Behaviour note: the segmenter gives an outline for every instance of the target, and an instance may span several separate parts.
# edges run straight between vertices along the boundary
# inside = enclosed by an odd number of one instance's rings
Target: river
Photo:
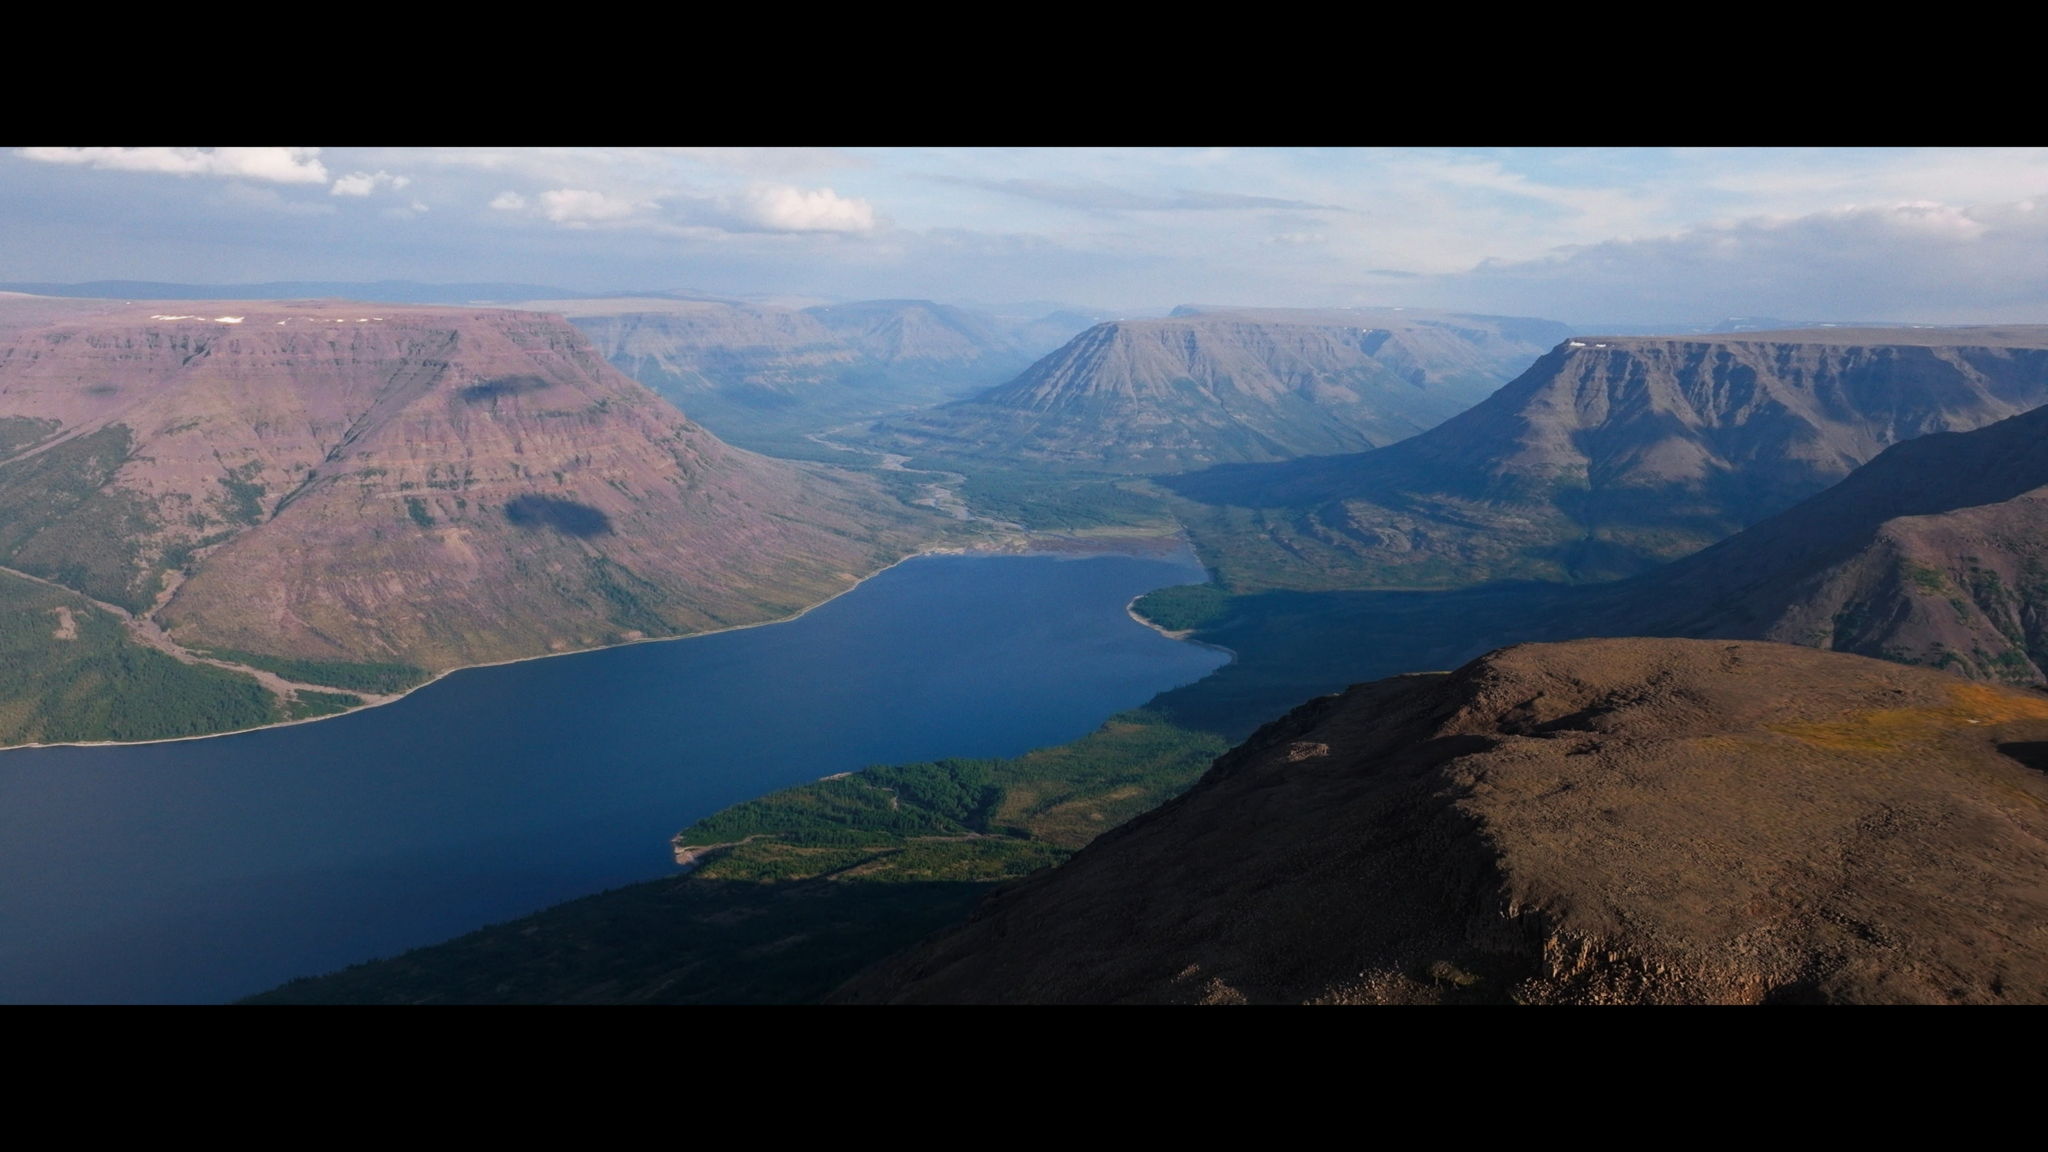
[[[904,563],[785,624],[457,672],[395,703],[328,720],[212,739],[148,745],[6,750],[0,757],[0,1002],[217,1002],[515,917],[552,903],[673,871],[668,836],[698,817],[778,788],[878,763],[1015,754],[1083,736],[1109,715],[1209,673],[1227,656],[1153,632],[1125,614],[1127,601],[1153,588],[1203,579],[1191,557],[925,556]]]

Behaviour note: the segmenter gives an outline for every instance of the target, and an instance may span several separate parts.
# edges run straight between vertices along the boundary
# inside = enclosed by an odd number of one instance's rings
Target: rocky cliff
[[[151,610],[182,644],[283,658],[404,663],[435,669],[770,619],[817,602],[914,547],[924,520],[863,479],[766,459],[731,448],[610,366],[564,319],[532,312],[328,303],[182,303],[126,306],[28,329],[0,348],[0,563],[140,613]]]
[[[836,995],[851,1002],[1514,1003],[2041,1003],[2048,989],[2048,697],[1877,661],[1774,644],[1675,640],[1594,640],[1503,649],[1454,672],[1380,680],[1301,707],[1223,758],[1189,794],[1100,838],[1066,863],[999,892],[962,925],[858,977]]]
[[[1547,322],[1395,310],[1182,309],[1170,318],[1109,322],[1092,327],[1009,382],[962,402],[886,421],[875,429],[878,441],[898,451],[1115,472],[1171,472],[1223,461],[1267,461],[1376,446],[1416,434],[1468,407],[1511,377],[1565,330]]]
[[[1370,453],[1261,467],[1219,468],[1168,482],[1189,499],[1198,535],[1214,540],[1225,576],[1245,586],[1452,586],[1499,578],[1602,579],[1631,574],[1708,545],[1824,489],[1892,444],[1928,433],[1978,428],[2048,402],[2048,327],[1803,331],[1711,339],[1589,338],[1566,341],[1485,402],[1420,436]]]

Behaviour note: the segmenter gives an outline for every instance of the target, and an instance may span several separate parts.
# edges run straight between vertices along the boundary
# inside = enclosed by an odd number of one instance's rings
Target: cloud
[[[331,196],[366,197],[381,187],[393,190],[403,189],[411,183],[410,177],[395,175],[380,169],[374,173],[360,172],[351,173],[337,179],[330,190]]]
[[[587,227],[593,224],[618,222],[639,215],[648,205],[597,191],[565,188],[547,191],[540,195],[541,212],[551,221],[571,227]]]
[[[945,182],[963,184],[1062,206],[1094,211],[1141,211],[1282,209],[1343,211],[1334,205],[1244,193],[1199,191],[1180,189],[1165,193],[1139,193],[1104,183],[1066,184],[1031,179],[983,180],[941,177]]]
[[[1860,205],[1790,217],[1760,217],[1698,226],[1663,236],[1572,246],[1535,261],[1489,261],[1451,282],[1484,295],[1489,305],[1541,311],[1567,320],[1660,321],[1763,313],[1799,319],[1991,322],[2048,320],[2048,214],[2034,211],[2034,200],[1971,206],[1912,199],[1888,204]]]
[[[832,188],[805,189],[784,185],[758,185],[745,191],[739,199],[740,216],[747,222],[769,231],[854,233],[871,231],[877,226],[874,208],[867,201],[839,196]]]
[[[329,173],[318,158],[319,148],[260,147],[256,148],[112,147],[34,147],[18,149],[16,155],[37,162],[78,165],[101,169],[172,174],[182,176],[198,175],[248,179],[279,183],[326,184]]]
[[[853,167],[864,168],[872,165],[867,158],[834,148],[800,147],[758,148],[724,147],[678,147],[659,151],[760,178],[777,179],[799,178],[820,171]]]
[[[881,224],[871,203],[842,195],[829,188],[806,188],[777,184],[757,184],[728,193],[710,194],[680,189],[562,187],[532,195],[512,190],[501,191],[487,203],[494,210],[537,217],[571,229],[612,228],[638,229],[675,238],[711,241],[748,235],[812,233],[867,233]]]

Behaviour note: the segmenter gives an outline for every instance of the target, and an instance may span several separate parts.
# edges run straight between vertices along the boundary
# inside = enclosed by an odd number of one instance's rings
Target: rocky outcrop
[[[1702,548],[1824,489],[1892,444],[1931,433],[1979,428],[2048,402],[2048,328],[1958,328],[1954,329],[1804,330],[1713,339],[1585,338],[1566,341],[1485,402],[1413,439],[1371,453],[1264,467],[1219,468],[1167,482],[1190,500],[1198,535],[1236,536],[1224,575],[1248,587],[1444,587],[1495,579],[1605,579],[1632,574]]]
[[[1093,326],[1010,382],[967,400],[884,422],[875,431],[894,450],[1114,472],[1170,472],[1226,461],[1268,461],[1377,446],[1414,435],[1469,407],[1518,372],[1565,329],[1546,322],[1397,310],[1182,309],[1170,318],[1118,321]]]
[[[1379,681],[1306,704],[1221,759],[1187,795],[1100,838],[1066,863],[998,892],[965,923],[854,979],[835,996],[848,1002],[1515,1003],[2041,1003],[2048,993],[2048,696],[1842,654],[1757,642],[1625,639],[1524,646],[1495,652],[1453,672]]]
[[[184,302],[129,306],[29,330],[0,349],[0,562],[136,611],[152,608],[181,644],[288,658],[403,663],[436,669],[775,618],[817,602],[915,547],[925,521],[862,478],[767,459],[731,448],[610,366],[564,319],[534,312],[381,305]]]

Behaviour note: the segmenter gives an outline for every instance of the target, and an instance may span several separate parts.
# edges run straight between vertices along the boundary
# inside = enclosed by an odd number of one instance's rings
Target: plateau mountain
[[[567,321],[535,312],[313,302],[104,305],[53,319],[49,303],[12,301],[3,306],[36,314],[0,348],[0,566],[86,596],[161,632],[169,642],[309,679],[351,665],[430,671],[774,619],[821,601],[933,537],[936,519],[902,504],[872,477],[769,459],[730,447],[609,365]]]
[[[1182,511],[1206,557],[1233,588],[1450,587],[1503,579],[1594,580],[1630,575],[1697,550],[1826,488],[1892,444],[1931,433],[1981,427],[2048,402],[2048,327],[1815,329],[1706,338],[1579,338],[1564,342],[1487,400],[1419,436],[1370,452],[1265,465],[1224,466],[1163,481],[1187,500]]]
[[[1166,318],[1110,321],[1090,328],[1007,383],[954,403],[881,421],[871,431],[871,442],[901,453],[993,465],[1019,465],[1121,473],[1173,472],[1220,462],[1267,461],[1380,446],[1428,429],[1485,397],[1568,331],[1554,322],[1397,309],[1224,309],[1184,306]]]

